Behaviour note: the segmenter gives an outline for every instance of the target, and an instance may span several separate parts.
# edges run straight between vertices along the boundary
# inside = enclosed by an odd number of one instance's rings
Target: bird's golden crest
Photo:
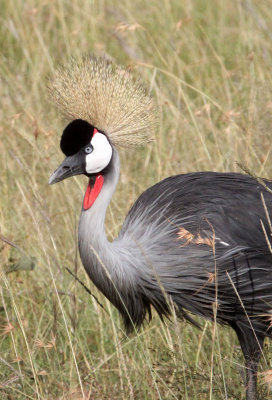
[[[142,85],[138,81],[133,79],[132,75],[125,69],[110,62],[103,58],[97,58],[94,56],[87,56],[78,61],[73,59],[68,66],[58,69],[55,73],[50,82],[49,87],[52,99],[57,105],[63,114],[70,119],[81,119],[85,120],[108,136],[114,145],[121,146],[127,146],[140,145],[153,139],[153,131],[156,120],[156,114],[151,98],[146,92]]]

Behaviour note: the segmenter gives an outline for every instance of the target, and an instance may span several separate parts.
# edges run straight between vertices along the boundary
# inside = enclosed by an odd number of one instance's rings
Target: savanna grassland
[[[135,335],[125,338],[122,324],[116,311],[95,288],[88,279],[81,264],[76,245],[77,227],[83,195],[87,182],[85,177],[76,177],[52,187],[48,187],[48,178],[62,158],[59,148],[59,136],[67,123],[48,99],[48,78],[56,67],[67,62],[71,56],[79,57],[89,52],[106,56],[132,70],[141,77],[157,105],[159,118],[155,143],[122,155],[121,179],[107,214],[107,234],[110,240],[117,235],[129,208],[144,189],[168,175],[202,170],[239,171],[244,168],[259,176],[272,178],[271,152],[272,106],[272,2],[255,0],[149,0],[97,1],[81,0],[2,0],[0,20],[0,89],[1,97],[0,120],[0,330],[0,400],[40,399],[45,400],[193,399],[244,399],[243,376],[243,360],[236,337],[231,330],[199,319],[202,330],[177,320],[163,324],[156,316]],[[259,372],[259,393],[262,400],[271,398],[269,379],[271,344],[267,341]],[[67,272],[67,267],[92,291],[104,308]]]

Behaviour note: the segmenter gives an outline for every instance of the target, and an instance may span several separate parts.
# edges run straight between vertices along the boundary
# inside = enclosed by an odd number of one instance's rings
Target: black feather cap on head
[[[84,146],[88,144],[91,140],[94,132],[94,128],[91,124],[84,120],[80,119],[76,119],[69,123],[64,130],[60,142],[60,147],[63,153],[67,156],[71,156],[75,154]]]

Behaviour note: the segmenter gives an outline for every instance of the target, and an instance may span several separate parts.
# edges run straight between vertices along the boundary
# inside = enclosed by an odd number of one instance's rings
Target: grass
[[[2,234],[35,260],[35,269],[20,270],[21,252],[4,243],[0,243],[0,263],[2,270],[0,277],[0,396],[2,400],[40,399],[93,399],[187,399],[243,399],[243,361],[237,340],[232,331],[201,320],[202,331],[182,322],[174,321],[165,325],[156,317],[135,336],[125,339],[117,312],[93,286],[86,276],[78,256],[76,244],[76,230],[86,181],[84,177],[73,178],[53,187],[47,185],[49,176],[61,160],[58,144],[61,131],[66,123],[48,101],[47,77],[58,65],[66,62],[71,55],[78,56],[89,51],[110,56],[117,62],[130,67],[141,76],[154,97],[159,111],[159,123],[154,144],[136,151],[129,158],[125,152],[121,154],[123,169],[121,179],[107,216],[107,231],[109,238],[115,237],[129,208],[144,189],[168,175],[200,170],[240,171],[237,161],[257,175],[271,178],[271,120],[272,10],[268,3],[255,0],[234,1],[176,0],[151,1],[25,0],[3,0],[1,7],[0,40],[1,49],[0,68],[1,79],[0,166],[0,229]],[[70,268],[93,292],[104,306],[105,311],[64,268]],[[267,342],[259,372],[269,370],[271,344]],[[269,386],[259,383],[260,399],[270,399]],[[17,263],[16,272],[4,274]]]

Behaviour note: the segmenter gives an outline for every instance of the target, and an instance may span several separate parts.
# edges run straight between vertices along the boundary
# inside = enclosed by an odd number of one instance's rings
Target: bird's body
[[[247,374],[247,400],[256,400],[256,372],[265,336],[270,336],[272,316],[272,255],[270,251],[270,229],[268,214],[272,207],[272,196],[265,187],[254,179],[241,174],[204,172],[173,176],[158,183],[146,190],[138,199],[129,212],[118,237],[112,242],[107,241],[104,225],[106,210],[118,182],[120,170],[119,156],[109,134],[101,129],[95,129],[90,123],[76,118],[64,131],[61,141],[61,148],[67,157],[50,179],[51,184],[70,176],[83,173],[90,178],[83,204],[79,227],[79,249],[83,264],[91,280],[119,310],[129,331],[139,327],[147,315],[151,317],[152,306],[160,316],[170,315],[172,303],[178,315],[193,322],[191,313],[232,326],[237,334],[246,360]],[[57,103],[66,104],[60,96],[59,82],[66,87],[67,82],[58,77]],[[102,65],[101,82],[108,78],[108,66]],[[120,140],[120,136],[112,134],[113,140]],[[264,184],[271,188],[272,184],[266,180]],[[96,59],[94,63],[96,75],[97,63]],[[82,81],[82,71],[79,76]],[[122,130],[125,124],[120,124]]]
[[[268,333],[270,313],[272,319],[272,256],[261,224],[261,220],[268,234],[270,230],[261,196],[262,192],[267,209],[272,208],[272,196],[255,180],[243,174],[203,172],[172,176],[147,189],[137,200],[127,215],[118,238],[109,244],[104,231],[104,220],[107,207],[119,177],[119,164],[116,153],[111,164],[105,172],[104,181],[105,189],[99,194],[99,202],[95,202],[90,209],[82,211],[79,228],[79,247],[82,260],[86,270],[92,280],[98,287],[120,310],[128,328],[136,327],[142,323],[151,304],[161,316],[170,312],[168,294],[182,315],[184,310],[213,320],[215,313],[220,322],[233,326],[236,322],[247,325],[251,322],[255,329]]]

